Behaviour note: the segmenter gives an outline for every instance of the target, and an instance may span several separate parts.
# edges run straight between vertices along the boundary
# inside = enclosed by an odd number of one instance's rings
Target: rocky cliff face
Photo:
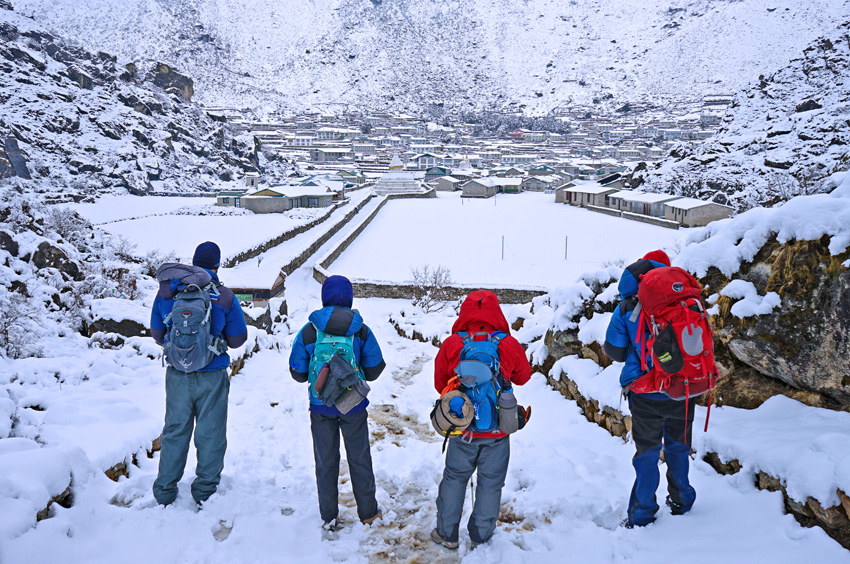
[[[850,80],[850,23],[844,23],[838,30],[814,41],[789,65],[771,74],[759,76],[758,80],[738,94],[717,135],[697,149],[681,146],[674,148],[667,159],[635,173],[632,183],[653,191],[667,192],[730,204],[740,210],[759,205],[772,205],[802,194],[810,194],[825,190],[823,180],[834,172],[844,169],[850,160],[850,102],[847,97],[847,85]]]
[[[13,12],[7,2],[0,5],[0,68],[5,79],[0,85],[0,177],[15,177],[32,180],[29,186],[50,196],[79,199],[105,191],[126,191],[141,194],[157,191],[185,193],[213,189],[221,179],[232,180],[266,165],[273,167],[284,163],[262,163],[253,137],[236,135],[227,125],[214,120],[190,101],[195,91],[192,79],[162,63],[138,70],[134,64],[122,66],[108,53],[92,53],[43,30],[36,23]]]

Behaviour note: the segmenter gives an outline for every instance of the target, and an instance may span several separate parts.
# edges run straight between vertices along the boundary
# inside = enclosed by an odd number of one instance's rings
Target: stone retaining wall
[[[257,256],[307,231],[329,219],[333,212],[344,204],[338,204],[328,209],[325,214],[305,224],[285,232],[250,249],[222,261],[221,266],[227,268],[231,268],[239,264]]]
[[[622,212],[619,210],[608,208],[591,205],[586,205],[582,207],[584,207],[588,210],[613,216],[618,217],[622,217]]]
[[[621,217],[627,219],[633,220],[658,226],[673,229],[679,229],[680,225],[678,222],[660,218],[627,212],[623,211]]]

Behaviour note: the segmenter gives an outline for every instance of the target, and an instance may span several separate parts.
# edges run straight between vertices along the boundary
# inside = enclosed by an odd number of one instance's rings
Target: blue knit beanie
[[[322,302],[323,306],[342,306],[351,308],[353,301],[353,288],[351,282],[346,277],[338,275],[334,275],[327,278],[322,285]]]
[[[210,270],[214,270],[219,268],[221,254],[220,249],[216,243],[208,241],[198,245],[195,251],[192,262],[194,266],[201,267]]]

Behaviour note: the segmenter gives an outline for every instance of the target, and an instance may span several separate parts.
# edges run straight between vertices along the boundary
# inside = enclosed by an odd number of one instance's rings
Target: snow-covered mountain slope
[[[209,117],[198,105],[187,100],[192,91],[192,80],[167,67],[148,65],[126,68],[105,52],[93,54],[45,31],[40,25],[11,10],[6,2],[0,2],[0,64],[4,79],[0,85],[0,177],[32,177],[28,189],[48,191],[77,199],[99,192],[113,190],[146,193],[155,188],[171,192],[209,190],[222,181],[241,176],[244,170],[254,170],[260,165],[253,137],[235,137],[230,127]]]
[[[786,67],[758,79],[753,85],[739,93],[718,134],[694,151],[685,145],[675,148],[668,159],[637,175],[649,189],[727,202],[741,209],[784,201],[796,195],[813,193],[827,189],[823,180],[836,171],[845,169],[850,159],[850,97],[847,92],[850,81],[850,23],[844,23],[838,30],[818,38]]]
[[[645,99],[660,102],[740,89],[752,78],[782,67],[818,34],[834,29],[850,12],[849,0],[565,0],[336,0],[281,3],[277,0],[16,0],[16,8],[57,30],[77,38],[90,49],[110,51],[122,60],[149,63],[162,60],[181,68],[196,80],[199,99],[204,103],[271,108],[279,104],[292,108],[356,107],[422,110],[434,103],[461,110],[513,107],[540,114],[571,102],[586,103],[612,94],[612,103]]]

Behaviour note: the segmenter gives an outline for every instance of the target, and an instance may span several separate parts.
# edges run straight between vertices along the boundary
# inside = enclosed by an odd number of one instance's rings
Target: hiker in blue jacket
[[[194,372],[184,372],[169,364],[166,373],[166,407],[165,422],[161,437],[161,449],[158,475],[153,485],[154,496],[159,504],[167,506],[175,500],[178,491],[177,484],[183,476],[194,426],[194,440],[197,451],[196,477],[191,486],[192,497],[199,504],[205,501],[216,491],[223,468],[226,448],[226,428],[229,379],[227,370],[231,361],[226,351],[217,355],[203,368]],[[239,347],[247,341],[247,329],[241,306],[231,290],[221,285],[217,276],[220,260],[220,249],[214,242],[204,242],[195,249],[193,265],[205,269],[211,276],[218,293],[210,293],[212,303],[210,333],[215,338],[221,338],[229,348]],[[178,285],[171,281],[160,282],[160,288],[153,305],[151,319],[151,334],[158,344],[163,345],[167,339],[168,325]]]
[[[338,484],[340,457],[340,432],[344,441],[359,518],[366,525],[382,517],[375,496],[376,489],[371,457],[367,419],[368,398],[344,415],[335,406],[325,406],[311,390],[311,385],[308,389],[310,416],[320,513],[324,530],[332,531],[341,527],[342,523],[338,518]],[[300,383],[308,382],[310,366],[319,331],[331,335],[352,337],[351,342],[356,361],[366,381],[375,381],[386,366],[378,342],[357,311],[352,309],[353,289],[351,282],[343,276],[329,276],[323,284],[321,294],[323,308],[310,313],[309,321],[298,334],[292,346],[289,364],[292,378]]]
[[[628,515],[623,525],[628,528],[647,525],[653,522],[659,507],[656,501],[656,493],[660,480],[658,462],[663,443],[667,471],[668,493],[666,503],[674,515],[684,514],[692,508],[696,495],[688,479],[691,433],[694,409],[686,416],[685,402],[674,400],[662,392],[653,391],[638,393],[629,388],[646,372],[642,369],[641,354],[646,355],[646,366],[652,367],[651,351],[639,351],[636,344],[640,317],[637,293],[641,275],[655,268],[670,266],[670,260],[664,251],[655,250],[626,268],[618,284],[621,301],[613,314],[606,333],[604,351],[612,360],[625,363],[620,376],[620,383],[628,397],[632,421],[632,434],[636,447],[633,463],[636,476],[629,500]]]

